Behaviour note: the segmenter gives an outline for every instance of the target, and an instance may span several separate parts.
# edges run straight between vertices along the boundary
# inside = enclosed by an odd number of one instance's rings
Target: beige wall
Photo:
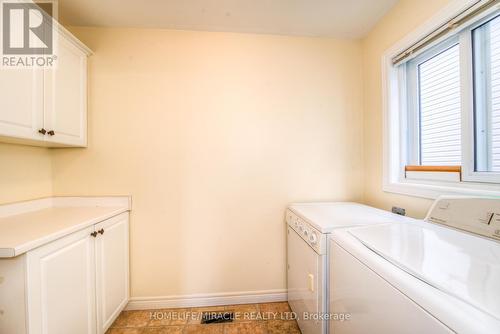
[[[0,204],[20,201],[50,196],[52,195],[52,181],[51,158],[49,149],[45,148],[33,147],[0,143]]]
[[[281,289],[285,288],[285,240],[283,212],[287,202],[306,200],[356,200],[387,209],[394,205],[405,207],[411,216],[422,217],[430,204],[428,200],[382,193],[382,127],[380,58],[384,51],[446,4],[446,0],[422,1],[400,1],[362,42],[327,39],[240,34],[128,29],[74,28],[73,32],[96,52],[89,61],[89,149],[52,149],[0,144],[0,203],[57,195],[102,195],[129,194],[133,196],[131,231],[131,262],[132,296],[143,296]]]
[[[366,167],[365,172],[365,203],[389,210],[394,205],[406,208],[408,215],[419,218],[424,216],[432,201],[419,198],[386,193],[382,192],[382,121],[381,57],[384,52],[402,38],[427,20],[447,4],[450,0],[402,0],[389,12],[365,38],[362,43],[363,49],[364,112],[364,158]]]
[[[75,28],[73,33],[95,51],[89,62],[89,148],[54,150],[54,190],[57,195],[100,195],[129,194],[133,196],[131,232],[131,279],[133,296],[155,296],[179,294],[228,292],[285,288],[285,249],[284,208],[290,201],[339,200],[363,200],[361,51],[360,42],[328,39],[243,34],[127,29]]]

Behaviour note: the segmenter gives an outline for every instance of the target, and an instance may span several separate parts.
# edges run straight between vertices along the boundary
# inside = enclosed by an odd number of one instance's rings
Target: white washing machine
[[[334,314],[349,314],[349,321],[329,321],[330,333],[336,334],[381,333],[437,333],[500,333],[500,241],[500,199],[453,197],[443,197],[435,201],[425,220],[409,220],[405,223],[362,227],[344,230],[332,234],[330,244],[330,312]]]
[[[316,203],[294,204],[289,206],[286,212],[286,220],[288,225],[287,234],[287,266],[288,300],[293,312],[297,313],[299,326],[303,334],[323,334],[328,332],[327,321],[323,320],[328,313],[328,266],[329,260],[328,255],[329,251],[327,245],[328,235],[335,229],[364,225],[371,225],[397,221],[404,218],[403,217],[381,210],[355,203],[342,202],[337,203]]]

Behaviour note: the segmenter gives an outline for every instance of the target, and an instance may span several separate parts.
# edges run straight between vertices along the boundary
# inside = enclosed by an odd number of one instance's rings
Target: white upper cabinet
[[[33,140],[43,140],[45,136],[37,131],[43,127],[43,72],[39,69],[33,70],[1,69],[0,74],[0,136],[22,138]]]
[[[52,69],[47,69],[44,74],[44,127],[47,132],[46,136],[47,141],[58,144],[74,146],[86,146],[87,132],[87,55],[80,50],[75,44],[66,38],[59,35],[57,59],[57,66]]]
[[[90,50],[72,35],[56,23],[53,37],[56,45],[55,52],[56,59],[53,67],[42,69],[0,69],[0,141],[51,147],[62,147],[66,146],[87,147],[87,57],[91,54]]]

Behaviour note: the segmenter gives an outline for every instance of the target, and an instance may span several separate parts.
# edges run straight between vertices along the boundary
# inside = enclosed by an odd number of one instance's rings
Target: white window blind
[[[456,44],[418,65],[420,136],[420,165],[461,165],[461,125],[459,45]]]

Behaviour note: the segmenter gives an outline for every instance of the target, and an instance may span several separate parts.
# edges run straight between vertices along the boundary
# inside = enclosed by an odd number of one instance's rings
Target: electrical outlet
[[[392,213],[404,216],[406,215],[406,212],[404,208],[394,207],[392,207]]]

